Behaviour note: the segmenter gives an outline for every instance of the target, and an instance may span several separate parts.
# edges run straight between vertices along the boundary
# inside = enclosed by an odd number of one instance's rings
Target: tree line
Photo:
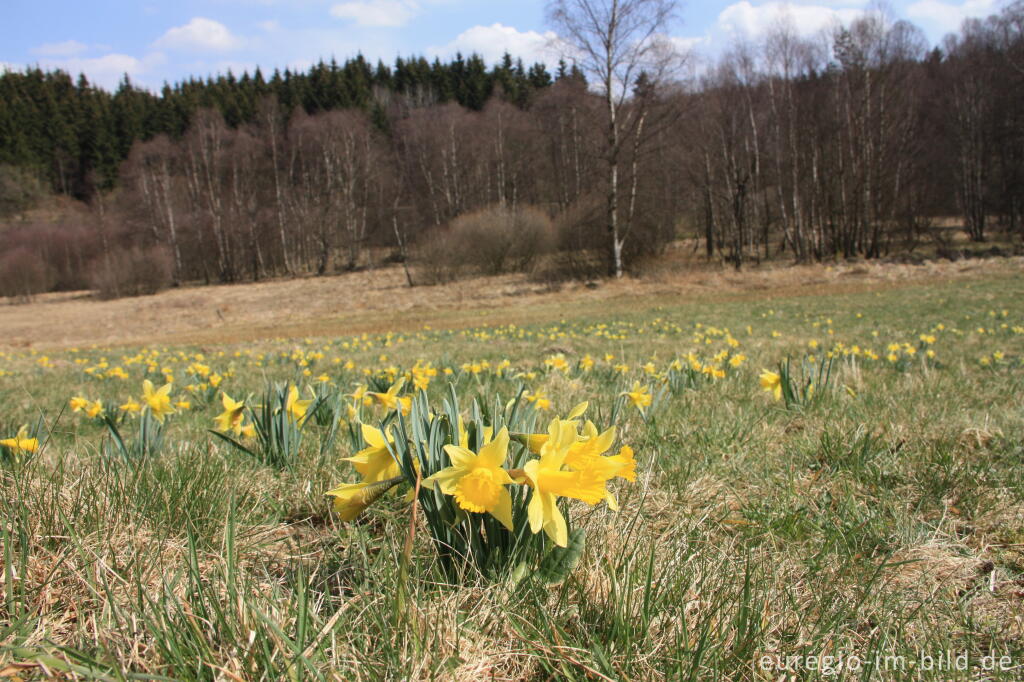
[[[509,56],[489,69],[478,55],[443,63],[414,59],[373,67],[361,59],[313,66],[307,73],[245,74],[167,86],[159,96],[124,82],[112,95],[59,72],[30,71],[0,75],[0,200],[15,214],[31,178],[88,203],[90,211],[62,224],[9,223],[1,289],[108,287],[116,292],[144,290],[154,273],[170,283],[243,281],[283,275],[327,274],[390,259],[415,266],[409,282],[457,276],[459,272],[538,268],[579,278],[636,269],[679,237],[734,266],[782,256],[798,262],[882,255],[948,239],[938,222],[955,217],[972,240],[983,241],[996,233],[1020,241],[1024,204],[1024,3],[1017,1],[990,18],[965,22],[960,32],[931,48],[918,28],[875,11],[809,39],[783,20],[756,41],[740,42],[684,79],[676,60],[657,50],[638,49],[665,20],[666,0],[563,0],[555,23],[573,29],[573,5],[604,4],[619,34],[592,33],[589,48],[617,45],[627,61],[602,72],[597,52],[551,74],[540,63],[528,68]],[[613,14],[629,4],[650,5],[647,20],[630,26]],[[576,31],[576,47],[588,47],[586,31]]]

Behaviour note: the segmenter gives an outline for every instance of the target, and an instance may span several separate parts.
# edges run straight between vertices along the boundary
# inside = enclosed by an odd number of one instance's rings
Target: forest
[[[243,73],[168,84],[157,94],[124,80],[112,94],[68,73],[33,68],[0,73],[0,227],[6,247],[0,257],[0,295],[25,298],[44,291],[93,289],[110,296],[144,293],[175,284],[243,282],[283,276],[324,275],[391,262],[404,262],[410,285],[446,281],[469,273],[530,272],[539,276],[587,278],[638,271],[679,240],[708,259],[740,266],[776,259],[800,262],[882,257],[926,247],[942,255],[959,229],[972,241],[1021,245],[1024,225],[1024,2],[1016,1],[988,19],[966,21],[959,32],[931,47],[919,28],[878,11],[808,39],[784,21],[757,40],[737,42],[712,61],[688,57],[662,72],[640,69],[631,78],[620,106],[610,108],[599,84],[573,63],[528,66],[510,54],[490,67],[477,54],[445,62],[414,58],[373,65],[362,58],[318,63],[305,72]]]

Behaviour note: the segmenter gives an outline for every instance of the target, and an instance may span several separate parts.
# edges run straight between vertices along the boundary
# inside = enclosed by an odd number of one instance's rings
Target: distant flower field
[[[574,319],[447,330],[442,316],[421,328],[337,338],[278,339],[199,347],[82,347],[0,353],[3,575],[0,579],[0,672],[117,680],[135,672],[177,679],[775,679],[826,673],[786,668],[786,656],[830,656],[847,664],[833,675],[854,678],[853,661],[954,650],[977,662],[990,649],[1024,665],[1020,641],[1024,619],[1024,402],[1024,284],[1003,277],[831,297],[657,307],[605,319],[598,308]]]

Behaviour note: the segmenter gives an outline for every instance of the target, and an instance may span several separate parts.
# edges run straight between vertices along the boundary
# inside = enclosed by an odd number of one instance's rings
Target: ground
[[[13,437],[0,459],[3,555],[0,612],[0,676],[124,679],[136,675],[181,679],[777,679],[790,674],[802,679],[1020,679],[1024,664],[1024,415],[1019,397],[1024,376],[1024,283],[1021,259],[909,266],[861,264],[698,273],[556,288],[511,277],[408,290],[400,268],[331,278],[170,291],[151,297],[101,302],[64,294],[0,308],[7,347],[0,359],[1,438]],[[636,453],[636,480],[610,480],[619,508],[570,500],[563,509],[587,540],[577,563],[556,581],[528,561],[524,571],[448,571],[421,506],[414,516],[403,485],[344,523],[323,494],[361,475],[343,459],[364,447],[357,422],[400,424],[394,410],[365,403],[360,386],[383,389],[402,377],[430,384],[407,419],[443,422],[445,398],[455,394],[472,439],[493,421],[539,430],[583,401],[598,429],[616,425],[614,452],[626,444]],[[240,434],[241,449],[214,434],[224,392],[248,405],[240,426],[275,404],[267,385],[290,383],[327,404],[301,423],[302,443],[282,462]],[[169,387],[167,405],[143,401],[143,380]]]
[[[62,348],[95,344],[120,346],[153,343],[219,343],[285,337],[322,336],[416,330],[426,324],[453,329],[477,324],[534,323],[588,315],[595,305],[612,314],[633,310],[639,298],[644,306],[765,299],[781,296],[814,296],[898,288],[909,283],[938,283],[977,278],[982,273],[1019,273],[1024,258],[985,261],[933,261],[919,266],[869,263],[795,267],[779,266],[743,270],[689,267],[684,272],[670,269],[638,279],[584,283],[551,284],[534,282],[521,275],[464,280],[450,285],[408,288],[403,270],[398,265],[335,277],[277,280],[252,284],[179,288],[155,295],[102,301],[91,298],[87,291],[38,295],[30,305],[0,305],[0,327],[6,331],[0,344],[20,348]]]

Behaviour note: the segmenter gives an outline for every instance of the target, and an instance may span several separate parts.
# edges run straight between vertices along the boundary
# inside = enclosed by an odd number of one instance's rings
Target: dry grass
[[[846,265],[770,266],[738,272],[731,269],[706,268],[689,272],[667,272],[642,278],[600,282],[596,287],[580,283],[567,284],[556,291],[518,275],[481,278],[439,286],[407,288],[402,268],[396,266],[332,277],[279,280],[258,283],[175,289],[150,296],[98,302],[82,292],[44,294],[29,304],[0,306],[0,327],[6,331],[0,344],[10,347],[48,349],[74,346],[182,343],[226,343],[259,339],[418,330],[427,324],[437,328],[457,328],[485,324],[502,324],[512,318],[522,325],[580,316],[598,309],[611,315],[635,309],[637,298],[647,307],[699,301],[704,303],[800,296],[817,296],[887,290],[903,286],[1018,275],[1024,270],[1024,258],[1017,257],[978,263],[931,262],[921,266],[871,263]]]

